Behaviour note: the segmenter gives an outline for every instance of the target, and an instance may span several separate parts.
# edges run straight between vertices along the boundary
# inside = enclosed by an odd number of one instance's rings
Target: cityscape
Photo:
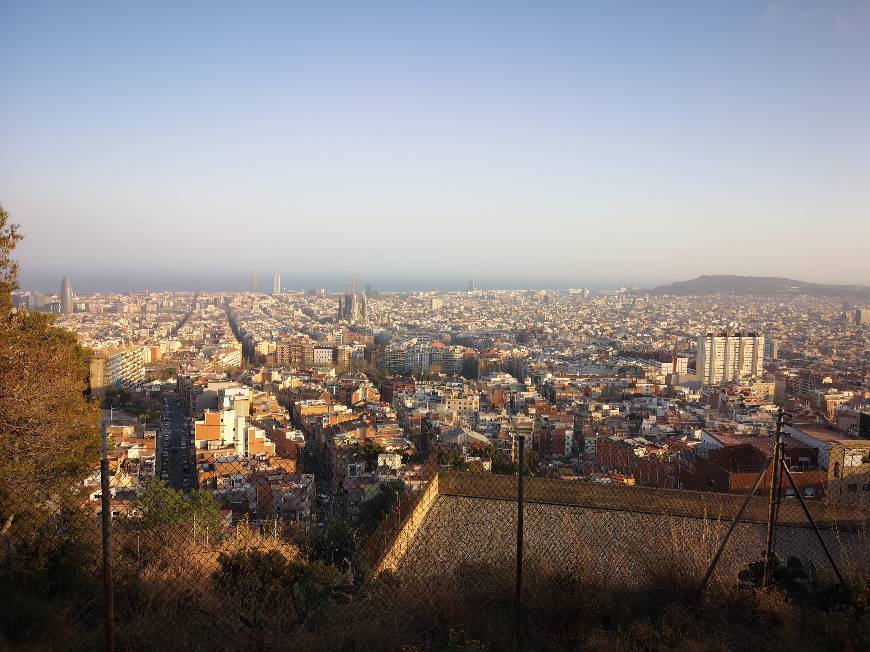
[[[303,3],[282,1],[133,3],[0,1],[0,593],[0,651],[467,652],[870,650],[870,0],[541,2]]]
[[[352,517],[387,482],[419,483],[421,455],[438,447],[449,466],[492,473],[494,463],[516,463],[518,438],[527,437],[536,474],[600,483],[739,493],[745,474],[760,471],[765,459],[736,463],[771,447],[780,407],[790,415],[789,440],[803,452],[796,477],[807,498],[859,503],[868,499],[867,465],[851,470],[855,481],[847,483],[831,463],[848,448],[870,456],[868,366],[869,307],[831,298],[767,296],[752,297],[651,295],[635,290],[487,291],[470,282],[464,292],[379,293],[351,278],[343,291],[285,290],[276,272],[269,292],[261,291],[258,274],[252,274],[250,292],[220,293],[165,292],[77,295],[65,276],[56,296],[17,290],[12,299],[18,310],[49,311],[95,355],[90,364],[90,392],[97,396],[136,395],[162,413],[160,399],[172,415],[167,428],[119,409],[107,428],[116,436],[114,509],[127,511],[152,477],[178,489],[238,487],[238,491],[220,494],[229,519],[283,517],[320,525],[337,513]],[[273,499],[264,501],[253,489],[267,471]],[[293,511],[282,513],[273,496],[294,491]]]

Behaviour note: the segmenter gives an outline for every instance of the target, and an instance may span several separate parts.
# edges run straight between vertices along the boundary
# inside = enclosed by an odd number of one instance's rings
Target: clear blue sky
[[[782,275],[806,280],[870,284],[870,6],[866,0],[802,2],[398,2],[394,3],[138,2],[28,2],[0,1],[0,201],[26,232],[19,254],[25,286],[59,275],[136,278],[153,287],[169,277],[243,279],[280,269],[288,287],[298,278],[358,276],[362,279],[524,279],[566,285],[607,282],[647,284],[715,273]]]

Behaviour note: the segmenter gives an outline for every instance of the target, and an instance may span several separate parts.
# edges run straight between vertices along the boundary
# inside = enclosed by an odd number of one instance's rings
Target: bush
[[[319,562],[307,563],[289,560],[277,551],[250,550],[233,554],[222,553],[218,560],[220,567],[213,576],[216,585],[232,602],[242,608],[240,618],[245,625],[260,628],[267,623],[288,618],[301,623],[313,611],[323,606],[339,601],[344,602],[348,596],[349,583],[346,577],[335,568]]]
[[[328,523],[325,528],[317,528],[310,531],[305,547],[310,559],[323,562],[330,565],[344,569],[351,568],[356,557],[358,542],[356,532],[344,521],[335,520]]]

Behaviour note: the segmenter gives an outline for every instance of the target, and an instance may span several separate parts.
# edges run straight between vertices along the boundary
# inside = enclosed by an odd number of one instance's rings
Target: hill
[[[658,295],[706,295],[721,294],[767,296],[792,296],[805,295],[817,297],[834,297],[850,299],[856,301],[870,301],[870,287],[857,285],[830,285],[804,282],[786,278],[727,275],[703,275],[694,279],[660,286],[643,292]]]

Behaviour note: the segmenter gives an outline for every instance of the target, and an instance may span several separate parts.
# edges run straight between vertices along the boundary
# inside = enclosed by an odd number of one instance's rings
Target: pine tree
[[[9,222],[9,215],[0,207],[0,527],[8,530],[16,517],[45,515],[50,510],[44,508],[71,487],[80,486],[85,475],[94,468],[98,460],[100,427],[99,406],[86,396],[90,354],[79,346],[74,335],[56,327],[51,316],[43,313],[11,311],[11,292],[17,285],[17,264],[12,257],[16,244],[22,238],[18,226]]]

